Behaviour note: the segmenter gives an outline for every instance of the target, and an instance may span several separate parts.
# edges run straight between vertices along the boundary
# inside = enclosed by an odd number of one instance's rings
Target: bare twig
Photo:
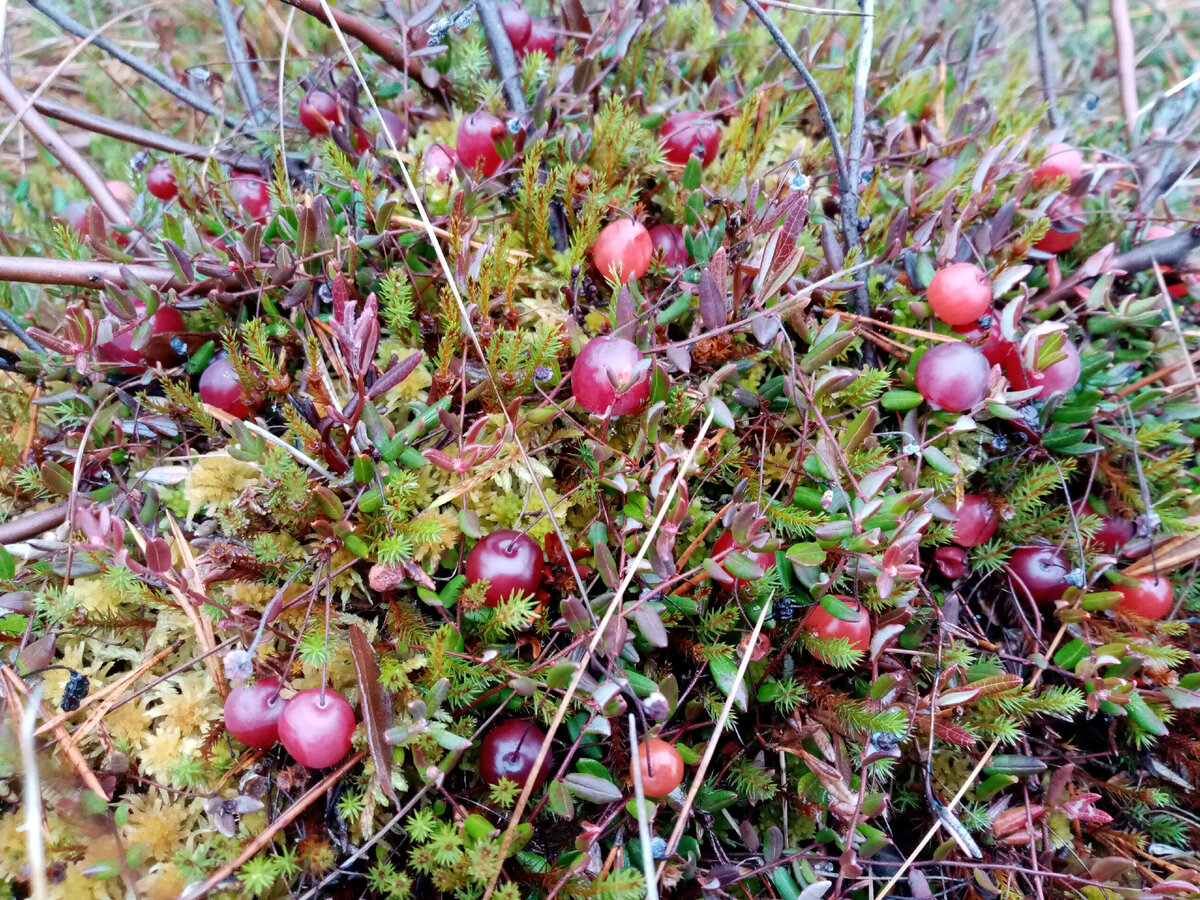
[[[26,97],[4,72],[0,70],[0,98],[21,120],[27,130],[52,156],[79,181],[93,198],[104,215],[116,224],[128,224],[130,220],[127,212],[113,196],[104,180],[86,160],[56,132],[37,110],[26,108]]]
[[[189,89],[106,38],[92,37],[92,44],[180,100],[199,111],[211,116],[222,116],[221,112],[211,101]],[[73,19],[49,0],[27,0],[31,6],[48,17],[65,31],[78,37],[87,39],[93,30]],[[237,124],[236,118],[230,116],[225,120],[232,126]]]
[[[527,111],[520,75],[512,45],[493,0],[476,0],[476,7],[489,49],[500,76],[501,87],[510,110],[519,116],[524,116]]]
[[[24,328],[8,310],[0,309],[0,324],[8,330],[24,344],[35,352],[45,354],[45,348],[38,342],[27,334]]]
[[[1044,96],[1048,106],[1048,117],[1051,127],[1058,127],[1062,121],[1057,106],[1057,95],[1053,76],[1050,66],[1050,48],[1051,42],[1044,0],[1031,0],[1035,17],[1035,34],[1039,74]]]
[[[80,287],[102,289],[104,279],[119,285],[126,286],[118,264],[93,261],[79,261],[30,257],[0,256],[0,281]],[[143,281],[157,287],[173,287],[178,289],[188,286],[180,280],[172,269],[146,265],[128,265],[128,269]]]
[[[872,50],[875,0],[858,0],[862,12],[853,95],[852,117],[849,144],[849,158],[847,163],[849,190],[842,188],[841,218],[843,235],[848,251],[861,245],[862,224],[858,216],[861,167],[864,145],[866,91],[868,86]],[[863,279],[855,289],[855,311],[859,317],[870,317],[871,311],[867,279]],[[874,344],[864,345],[864,359],[870,366],[875,364]]]
[[[222,29],[228,58],[233,70],[237,85],[247,111],[257,126],[261,127],[266,121],[266,111],[261,104],[255,79],[247,59],[245,42],[241,34],[236,16],[228,0],[213,0]]]
[[[29,539],[61,525],[67,514],[67,501],[62,501],[44,509],[28,513],[0,525],[0,545],[5,545]],[[4,280],[1,274],[0,280]]]
[[[1127,136],[1131,146],[1134,142],[1139,108],[1136,83],[1136,53],[1134,37],[1127,0],[1110,0],[1110,12],[1117,53],[1119,84]]]

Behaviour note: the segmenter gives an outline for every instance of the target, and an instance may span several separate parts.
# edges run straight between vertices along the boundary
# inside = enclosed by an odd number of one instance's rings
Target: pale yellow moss
[[[150,858],[164,862],[169,861],[180,848],[184,840],[198,820],[202,807],[199,801],[170,796],[158,789],[152,789],[146,793],[131,795],[126,798],[130,811],[126,825],[122,829],[122,837],[128,847],[139,842],[146,844]]]
[[[67,589],[66,594],[69,602],[82,609],[92,618],[115,618],[121,605],[121,594],[111,586],[103,576],[76,579]]]
[[[441,526],[442,536],[441,540],[422,543],[418,544],[415,549],[414,558],[419,564],[438,559],[447,548],[452,546],[457,542],[460,535],[458,516],[443,507],[437,511],[426,512],[417,517],[414,522],[436,521]]]
[[[189,756],[199,748],[201,743],[200,738],[184,737],[179,728],[160,726],[146,736],[145,746],[139,757],[140,769],[144,775],[165,784],[170,783],[170,773],[179,760]]]
[[[221,506],[229,504],[245,490],[257,482],[258,472],[253,466],[224,454],[217,453],[201,457],[197,460],[184,484],[184,496],[189,505],[187,518],[191,519],[200,508],[206,506]]]
[[[18,811],[0,815],[0,876],[8,880],[14,880],[19,877],[21,868],[27,860],[26,841],[23,830],[24,812]]]
[[[160,727],[176,728],[184,735],[202,737],[209,723],[220,717],[222,712],[218,696],[210,674],[205,670],[182,674],[158,686],[153,693],[161,713]]]
[[[138,882],[138,889],[143,900],[176,900],[182,893],[187,881],[184,875],[173,865],[154,866],[150,873]]]
[[[272,585],[257,582],[239,581],[222,582],[218,587],[217,594],[231,607],[243,606],[262,611],[274,596],[277,588]]]
[[[141,747],[152,721],[148,708],[149,698],[143,697],[113,709],[104,716],[104,726],[113,737],[135,751]]]

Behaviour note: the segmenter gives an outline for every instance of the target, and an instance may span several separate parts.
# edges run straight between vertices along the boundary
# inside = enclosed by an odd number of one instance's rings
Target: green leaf
[[[1054,656],[1054,663],[1059,667],[1073,671],[1079,663],[1090,656],[1090,645],[1081,638],[1076,638],[1059,649]]]
[[[921,394],[915,391],[903,390],[890,390],[881,395],[880,402],[884,409],[896,411],[903,411],[915,408],[921,404],[924,399]]]
[[[721,564],[730,575],[737,579],[745,581],[753,581],[763,578],[764,570],[755,562],[739,551],[734,551],[725,556]]]
[[[621,800],[625,794],[612,781],[597,776],[579,773],[570,773],[563,778],[568,789],[574,794],[590,802],[601,804],[611,803]]]
[[[794,564],[800,566],[820,566],[826,561],[826,551],[816,542],[803,542],[792,545],[787,552],[787,559]]]
[[[737,666],[731,661],[724,657],[714,657],[709,664],[710,671],[719,689],[727,696],[734,690],[736,682],[736,693],[733,694],[735,706],[744,712],[748,709],[748,693],[744,680],[737,683]]]
[[[930,466],[941,474],[950,475],[959,475],[961,470],[958,465],[939,449],[935,447],[927,447],[922,453],[923,458]]]
[[[701,179],[701,164],[700,159],[693,154],[689,159],[682,176],[681,180],[681,184],[684,189],[689,191],[693,191],[700,187]]]
[[[11,553],[4,548],[0,546],[0,580],[10,581],[15,577],[16,565],[15,559]]]
[[[1168,728],[1162,720],[1136,691],[1129,695],[1129,700],[1125,707],[1127,713],[1131,720],[1145,731],[1155,736],[1163,736],[1168,734]]]
[[[828,594],[821,598],[820,603],[824,610],[837,619],[850,622],[858,622],[862,617],[862,613],[834,596]]]

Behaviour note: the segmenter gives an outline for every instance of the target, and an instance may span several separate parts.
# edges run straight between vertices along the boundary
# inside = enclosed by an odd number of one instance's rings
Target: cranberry
[[[731,531],[726,531],[714,544],[711,556],[729,574],[722,561],[725,555],[731,551],[740,552],[758,565],[765,572],[773,569],[776,565],[776,558],[773,552],[749,550],[736,544]],[[741,580],[735,579],[733,586],[735,590],[744,587],[748,582]]]
[[[1071,507],[1077,517],[1089,512],[1101,518],[1102,523],[1093,536],[1092,541],[1106,553],[1115,554],[1135,536],[1136,525],[1128,519],[1106,515],[1097,508],[1090,497],[1075,502]]]
[[[1081,363],[1078,351],[1064,336],[1060,348],[1065,357],[1042,370],[1026,370],[1023,354],[1019,352],[1011,354],[1004,363],[1005,373],[1015,391],[1041,387],[1036,399],[1047,399],[1052,393],[1069,391],[1078,383],[1081,372]],[[1038,348],[1047,339],[1044,335],[1038,341]]]
[[[656,799],[668,796],[681,785],[684,775],[684,765],[682,757],[673,745],[657,737],[651,737],[639,743],[635,759],[631,759],[630,779],[634,777],[634,765],[639,766],[644,796]]]
[[[542,51],[548,59],[554,59],[556,55],[557,33],[549,22],[540,19],[532,21],[530,34],[521,51],[522,55],[535,51]]]
[[[278,721],[286,704],[279,696],[280,682],[273,678],[263,678],[252,684],[243,684],[236,687],[229,693],[224,704],[224,717],[226,728],[233,737],[248,746],[263,749],[271,747],[278,741],[279,733]]]
[[[962,336],[963,340],[980,350],[991,366],[1004,365],[1009,356],[1017,351],[1016,345],[1003,337],[1000,328],[998,317],[993,311],[986,314],[991,320],[987,330],[982,329],[977,322],[953,327],[953,331]]]
[[[135,350],[132,345],[136,325],[132,323],[122,323],[120,332],[110,341],[97,347],[98,356],[101,361],[124,364],[121,369],[128,374],[138,374],[151,360],[147,359],[141,350]],[[175,308],[162,306],[158,309],[152,318],[151,336],[181,332],[186,330],[182,316]],[[139,315],[144,314],[145,306],[139,301],[135,301],[134,306]]]
[[[693,155],[701,156],[701,166],[708,166],[715,158],[719,147],[720,131],[716,123],[703,112],[689,111],[676,113],[668,117],[660,129],[660,133],[666,157],[671,162],[678,165],[686,165]]]
[[[682,268],[688,266],[689,258],[681,226],[663,223],[659,223],[649,228],[649,235],[656,252],[661,252],[664,265],[670,268]]]
[[[990,310],[992,298],[991,284],[985,272],[976,265],[969,263],[955,263],[942,269],[935,274],[927,290],[927,299],[934,313],[944,322],[953,326],[961,326],[976,322]]]
[[[122,181],[108,180],[106,185],[110,193],[118,203],[127,208],[133,205],[136,199],[136,193],[130,185]]]
[[[67,204],[63,211],[62,216],[67,226],[79,234],[82,239],[86,240],[89,236],[91,211],[97,208],[88,200],[77,200]],[[102,240],[105,235],[102,234],[97,237]]]
[[[167,202],[173,199],[177,196],[179,188],[178,182],[170,162],[163,160],[152,166],[147,172],[146,183],[148,191],[154,196],[160,200]]]
[[[312,134],[321,135],[329,133],[331,126],[340,123],[341,117],[337,99],[326,91],[315,89],[308,92],[300,101],[298,115],[301,124]]]
[[[270,195],[267,183],[259,178],[247,175],[237,175],[231,180],[230,189],[233,198],[256,222],[265,220],[270,210]]]
[[[1060,176],[1065,175],[1073,182],[1082,176],[1083,170],[1083,159],[1080,151],[1064,143],[1056,142],[1048,145],[1044,160],[1035,172],[1034,179],[1035,185],[1040,187],[1052,181]]]
[[[1161,225],[1152,225],[1147,228],[1144,236],[1146,241],[1151,241],[1173,236],[1176,232],[1172,228]],[[1168,277],[1164,279],[1167,285],[1168,293],[1175,297],[1184,297],[1188,292],[1188,286],[1184,281],[1176,277]],[[1161,270],[1164,276],[1175,276],[1175,270],[1168,266],[1161,266]]]
[[[963,496],[962,502],[953,508],[957,516],[954,526],[952,541],[962,547],[971,548],[986,542],[995,534],[999,523],[999,518],[989,500],[978,494],[968,493]]]
[[[1115,607],[1122,612],[1152,620],[1161,620],[1171,612],[1174,602],[1172,585],[1166,577],[1150,575],[1139,578],[1137,586],[1116,585],[1113,589],[1123,594],[1121,598]]]
[[[648,271],[654,250],[654,244],[647,229],[638,221],[630,219],[620,219],[604,227],[600,232],[592,248],[593,259],[602,276],[626,283],[634,279],[640,279]]]
[[[1051,254],[1062,253],[1074,246],[1081,237],[1083,222],[1083,207],[1074,197],[1060,197],[1050,207],[1051,228],[1035,246],[1037,250]]]
[[[250,417],[250,410],[243,397],[241,382],[233,366],[228,357],[222,356],[211,361],[202,374],[199,381],[199,392],[202,400],[206,403],[223,410],[236,418],[242,419]]]
[[[1066,577],[1070,570],[1064,555],[1056,548],[1045,546],[1017,548],[1011,556],[1008,564],[1010,573],[1023,584],[1034,601],[1040,604],[1051,603],[1061,599],[1068,586]],[[1018,593],[1024,595],[1018,586]]]
[[[935,564],[942,575],[951,580],[956,580],[963,577],[968,572],[968,555],[962,547],[950,545],[946,545],[936,549],[933,559]]]
[[[455,162],[455,148],[442,144],[433,144],[425,152],[423,162],[423,169],[427,180],[439,183],[446,183],[454,172]]]
[[[964,412],[973,408],[986,398],[991,367],[986,357],[978,350],[962,341],[938,344],[926,352],[918,363],[915,375],[915,386],[928,403],[949,411]]]
[[[503,122],[486,110],[480,110],[462,119],[457,134],[457,151],[459,159],[468,171],[481,170],[484,177],[489,177],[497,171],[502,161],[493,136],[500,136],[505,128]]]
[[[826,611],[824,607],[818,603],[809,609],[805,616],[803,627],[808,634],[824,640],[835,640],[839,638],[846,638],[851,648],[864,653],[869,651],[871,636],[870,618],[865,608],[858,607],[857,611],[858,617],[853,621],[842,620]],[[837,597],[853,608],[857,604],[852,597]],[[815,655],[824,662],[829,662],[818,651]]]
[[[514,51],[519,52],[527,46],[532,30],[532,20],[529,14],[519,3],[509,2],[499,5],[498,10],[501,22],[509,39]]]
[[[311,769],[325,768],[342,761],[350,750],[356,723],[354,712],[348,701],[339,693],[329,688],[324,689],[324,700],[320,687],[301,691],[287,701],[278,722],[279,738],[284,747],[296,762]]]
[[[489,584],[486,594],[486,605],[494,607],[517,591],[534,595],[541,585],[544,565],[542,551],[536,541],[523,533],[508,529],[499,529],[482,538],[468,554],[465,567],[468,583],[474,583],[487,578]]]
[[[480,758],[480,775],[485,784],[494,785],[503,777],[523,786],[532,772],[546,734],[531,721],[512,720],[492,728],[483,739]],[[534,778],[533,791],[539,789],[552,772],[549,754]]]
[[[598,337],[593,339],[581,350],[572,369],[572,393],[577,402],[592,414],[602,415],[609,411],[614,417],[637,413],[648,400],[650,389],[650,372],[643,371],[634,378],[634,369],[642,359],[642,352],[635,344],[622,338]],[[614,382],[623,388],[619,394]]]

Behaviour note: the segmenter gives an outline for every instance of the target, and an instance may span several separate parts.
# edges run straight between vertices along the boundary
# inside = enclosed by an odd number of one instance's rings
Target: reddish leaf
[[[349,627],[350,645],[361,699],[362,711],[369,749],[375,765],[375,779],[378,785],[391,800],[398,805],[398,799],[391,782],[392,751],[384,735],[392,726],[392,706],[390,696],[382,687],[380,671],[373,648],[360,628],[356,624]]]

